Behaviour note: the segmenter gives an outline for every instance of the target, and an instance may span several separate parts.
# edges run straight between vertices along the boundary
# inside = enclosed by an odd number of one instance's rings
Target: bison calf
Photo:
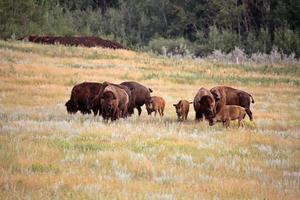
[[[155,117],[157,113],[157,111],[158,111],[161,117],[162,116],[164,115],[165,101],[162,97],[154,96],[146,100],[146,108],[149,116],[153,112],[155,112]]]
[[[189,104],[191,104],[194,102],[190,102],[186,100],[180,100],[177,104],[173,104],[174,108],[175,106],[177,117],[178,117],[178,121],[183,120],[187,120],[187,118],[189,111]]]
[[[209,124],[212,125],[213,125],[217,122],[222,122],[223,124],[226,128],[229,127],[231,119],[232,120],[238,120],[238,124],[239,128],[240,126],[244,127],[243,120],[245,117],[246,113],[246,109],[240,106],[232,105],[225,105],[216,115],[214,119],[213,117],[213,122]]]

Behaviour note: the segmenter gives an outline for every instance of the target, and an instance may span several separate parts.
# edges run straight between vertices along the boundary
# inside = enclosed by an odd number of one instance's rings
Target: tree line
[[[117,41],[130,48],[137,49],[148,49],[159,52],[164,50],[161,45],[168,50],[172,49],[180,52],[181,49],[188,49],[198,56],[205,56],[215,49],[219,49],[226,53],[230,52],[236,47],[243,49],[248,55],[256,52],[269,53],[275,45],[281,52],[288,55],[294,53],[296,57],[300,57],[300,0],[154,0],[36,0],[0,0],[0,35],[1,39],[17,38],[31,34],[65,36],[73,35],[96,36]]]

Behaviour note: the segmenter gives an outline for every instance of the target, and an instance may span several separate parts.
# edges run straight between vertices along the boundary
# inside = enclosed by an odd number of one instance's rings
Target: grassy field
[[[299,199],[300,191],[300,66],[231,65],[219,64],[203,60],[164,58],[152,55],[123,50],[112,50],[93,48],[50,46],[19,42],[8,42],[0,41],[0,199],[153,199]],[[85,81],[108,81],[118,83],[126,80],[135,80],[153,89],[153,95],[163,96],[167,103],[164,118],[147,117],[145,107],[140,118],[136,113],[133,117],[105,124],[100,117],[67,114],[64,104],[69,98],[72,87],[77,83]],[[193,109],[189,112],[188,122],[178,123],[173,103],[181,99],[192,100],[200,86],[210,88],[217,85],[227,85],[246,90],[253,95],[256,102],[251,105],[254,116],[254,122],[250,122],[247,116],[244,129],[237,129],[237,123],[233,123],[231,128],[225,129],[219,124],[210,128],[207,122],[195,122]]]

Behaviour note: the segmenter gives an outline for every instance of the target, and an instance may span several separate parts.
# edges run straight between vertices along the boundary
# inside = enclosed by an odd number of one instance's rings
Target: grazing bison
[[[94,113],[94,115],[97,115],[98,111],[101,111],[97,108],[91,105],[91,103],[94,97],[98,94],[102,87],[102,83],[90,82],[84,82],[74,86],[72,90],[70,100],[68,100],[65,104],[67,110],[69,114],[75,113],[79,110],[82,114],[90,114],[92,109]]]
[[[157,113],[157,111],[158,111],[160,115],[160,116],[164,116],[165,101],[162,97],[154,96],[152,97],[148,99],[147,98],[146,104],[146,108],[149,116],[153,112],[155,112],[155,117]]]
[[[191,104],[193,103],[186,100],[180,100],[177,104],[173,104],[174,108],[175,106],[177,117],[178,117],[178,121],[183,120],[187,120],[187,118],[189,111],[189,104]]]
[[[254,99],[253,99],[252,95],[244,91],[229,87],[225,86],[217,86],[213,88],[210,91],[213,95],[216,102],[216,111],[218,112],[226,105],[237,105],[245,108],[246,112],[252,122],[253,118],[252,113],[250,109],[250,102],[254,103]]]
[[[132,92],[133,97],[134,95],[134,101],[130,107],[129,106],[128,112],[130,115],[134,113],[134,108],[137,108],[138,112],[139,116],[140,115],[142,111],[141,107],[147,102],[145,101],[151,97],[150,94],[153,91],[149,88],[147,88],[139,83],[135,82],[123,82],[119,85],[123,85],[129,87]]]
[[[215,104],[215,100],[213,96],[210,91],[204,88],[200,88],[197,93],[195,97],[193,102],[195,113],[196,113],[195,118],[197,120],[202,120],[203,116],[211,122],[212,118],[215,116],[216,112]]]
[[[217,122],[222,122],[223,124],[226,128],[229,127],[230,123],[231,120],[235,120],[238,119],[238,124],[239,128],[240,126],[244,127],[243,120],[245,117],[246,113],[246,109],[240,106],[234,105],[226,105],[221,108],[221,109],[216,115],[214,119],[213,117],[213,122],[209,124],[211,125],[215,124]]]
[[[104,82],[106,83],[103,83],[104,88],[101,94],[101,100],[100,98],[103,119],[106,120],[111,119],[112,121],[117,119],[121,117],[125,117],[127,116],[127,112],[129,100],[129,97],[125,90],[120,87]]]

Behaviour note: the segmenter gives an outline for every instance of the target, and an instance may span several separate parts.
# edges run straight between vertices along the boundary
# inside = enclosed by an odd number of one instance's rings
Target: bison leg
[[[253,120],[252,113],[250,109],[250,98],[249,94],[243,92],[239,94],[240,106],[245,108],[245,110],[251,121]]]
[[[238,127],[240,128],[241,125],[242,129],[244,127],[243,118],[239,118],[241,119],[238,119]]]
[[[226,119],[227,120],[223,121],[223,127],[224,125],[227,129],[228,128],[230,124],[230,120]]]
[[[129,117],[128,108],[125,108],[124,111],[124,116],[123,117],[127,118],[128,115]]]
[[[196,115],[195,120],[200,121],[198,120],[202,121],[203,119],[203,113],[200,111],[196,111]]]
[[[92,109],[95,117],[96,115],[97,117],[98,111],[98,109],[94,109],[96,108]]]
[[[164,116],[164,111],[165,110],[161,109],[161,116]]]
[[[111,116],[111,121],[114,121],[118,119],[121,111],[119,111],[116,109],[115,109]]]
[[[245,109],[245,110],[251,121],[253,121],[253,118],[251,110],[248,108]]]
[[[129,105],[127,113],[129,117],[130,116],[133,114],[134,114],[134,109],[131,105],[130,107]]]
[[[139,117],[140,116],[142,111],[141,107],[137,107],[138,113]]]

